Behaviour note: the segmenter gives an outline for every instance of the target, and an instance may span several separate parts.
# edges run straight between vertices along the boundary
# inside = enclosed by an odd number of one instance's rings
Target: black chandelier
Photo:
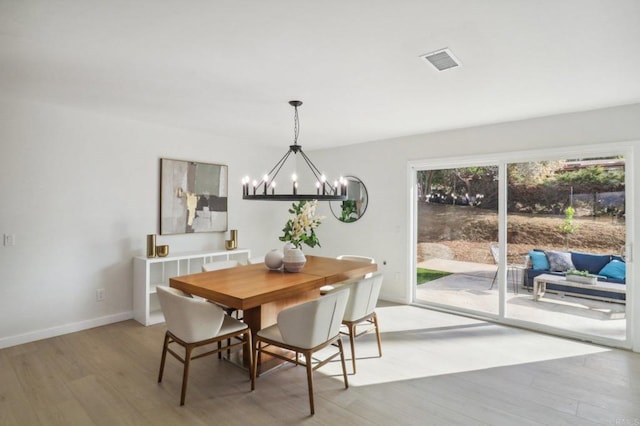
[[[299,130],[298,107],[302,105],[302,101],[293,100],[288,103],[293,106],[295,110],[294,121],[294,142],[286,153],[276,164],[268,174],[264,175],[260,181],[252,180],[247,175],[242,181],[243,199],[250,200],[298,201],[303,200],[336,201],[347,200],[347,180],[342,177],[332,184],[328,181],[325,175],[318,169],[307,155],[303,151],[301,145],[297,144]],[[292,180],[292,194],[276,193],[276,183],[275,179],[281,169],[289,157],[292,153],[301,155],[312,172],[316,179],[316,194],[304,194],[298,193],[298,184],[297,175],[293,173]]]

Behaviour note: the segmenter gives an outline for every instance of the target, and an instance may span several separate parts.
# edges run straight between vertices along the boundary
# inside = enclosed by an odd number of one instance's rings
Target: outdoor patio
[[[626,323],[625,319],[626,305],[621,303],[613,303],[547,292],[540,301],[534,301],[532,293],[523,287],[522,271],[517,271],[517,295],[514,291],[512,281],[509,281],[507,289],[507,317],[557,327],[578,332],[616,339],[624,340]],[[432,258],[418,264],[419,268],[448,272],[452,274],[417,286],[416,295],[416,302],[427,302],[494,314],[498,314],[498,282],[490,289],[496,270],[495,265]]]

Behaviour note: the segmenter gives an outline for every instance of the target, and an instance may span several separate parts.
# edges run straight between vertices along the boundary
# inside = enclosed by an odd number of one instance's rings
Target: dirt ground
[[[489,211],[474,207],[437,204],[420,203],[418,214],[418,262],[434,257],[464,261],[494,264],[489,248],[492,242],[498,242],[497,212]],[[574,219],[578,227],[566,243],[564,235],[558,229],[564,220],[563,216],[553,216],[509,214],[507,218],[508,263],[521,263],[523,255],[534,248],[563,250],[567,249],[593,253],[618,254],[625,243],[625,222],[621,219],[581,217]]]

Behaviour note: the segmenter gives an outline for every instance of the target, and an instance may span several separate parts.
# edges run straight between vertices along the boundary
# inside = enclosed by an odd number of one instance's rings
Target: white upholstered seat
[[[156,286],[157,293],[167,326],[164,342],[158,379],[159,384],[162,380],[167,351],[184,364],[180,404],[184,406],[190,361],[199,358],[243,345],[246,352],[252,355],[251,340],[251,332],[246,324],[230,317],[218,306],[203,300],[193,298],[179,290],[163,286]],[[198,347],[207,345],[217,343],[217,348],[192,357],[192,351]],[[184,348],[184,357],[177,353],[168,345],[175,343]],[[242,339],[239,343],[230,344],[230,338],[237,337]],[[222,347],[221,343],[226,340],[228,345]]]
[[[313,382],[313,370],[317,369],[339,355],[341,360],[345,388],[348,388],[348,383],[342,342],[340,338],[340,327],[349,296],[349,290],[345,289],[286,309],[278,314],[277,323],[258,332],[255,337],[255,352],[252,368],[252,389],[254,389],[257,372],[257,366],[261,353],[265,353],[292,363],[306,365],[310,411],[314,415]],[[338,351],[313,366],[312,362],[312,354],[334,343],[337,343]],[[286,349],[295,353],[293,357],[283,356],[281,352],[268,350],[271,345]],[[298,352],[304,356],[304,362],[299,361]]]

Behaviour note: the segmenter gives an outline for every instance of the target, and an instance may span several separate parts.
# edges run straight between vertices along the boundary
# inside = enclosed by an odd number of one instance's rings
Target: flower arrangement
[[[297,203],[293,203],[291,208],[288,210],[290,214],[294,215],[292,219],[289,219],[283,229],[284,235],[278,238],[281,241],[288,241],[300,249],[302,242],[310,247],[320,246],[319,240],[314,230],[319,226],[324,218],[316,216],[317,200],[307,201],[304,200]]]

